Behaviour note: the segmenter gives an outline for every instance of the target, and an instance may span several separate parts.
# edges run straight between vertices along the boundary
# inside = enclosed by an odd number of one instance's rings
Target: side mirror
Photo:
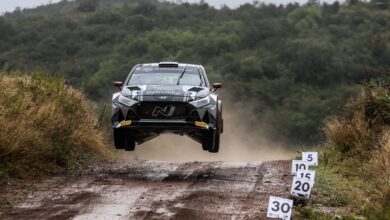
[[[123,82],[119,81],[114,81],[113,85],[116,87],[120,88],[123,87]]]
[[[213,86],[214,89],[216,90],[222,88],[222,83],[214,83]]]

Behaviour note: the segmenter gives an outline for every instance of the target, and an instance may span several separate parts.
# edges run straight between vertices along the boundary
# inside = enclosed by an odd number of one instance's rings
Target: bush
[[[388,219],[390,216],[390,124],[390,76],[389,72],[384,72],[384,76],[377,79],[368,81],[364,83],[364,90],[353,100],[348,103],[342,116],[332,118],[326,122],[325,130],[328,141],[326,150],[321,154],[326,156],[326,164],[337,168],[340,173],[350,180],[358,180],[364,188],[360,190],[364,193],[359,200],[363,203],[363,213],[375,219]]]
[[[50,76],[36,74],[31,76],[6,75],[0,72],[0,177],[26,177],[63,170],[97,158],[106,158],[110,156],[110,151],[105,147],[103,135],[97,127],[98,122],[92,106],[80,92],[66,85],[63,80]]]
[[[365,83],[365,89],[360,93],[358,97],[351,101],[346,106],[345,111],[343,116],[333,118],[327,121],[325,126],[325,130],[329,143],[342,153],[343,159],[350,157],[359,157],[359,159],[367,159],[371,158],[372,154],[376,150],[381,150],[386,146],[386,142],[383,138],[389,130],[390,122],[390,89],[389,78],[383,78],[382,81],[378,81],[374,84],[369,82]]]

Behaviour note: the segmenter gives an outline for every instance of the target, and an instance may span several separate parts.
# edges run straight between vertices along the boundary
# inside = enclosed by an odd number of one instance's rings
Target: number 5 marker
[[[318,153],[316,152],[302,152],[302,160],[308,162],[310,166],[311,165],[314,166],[318,166]]]

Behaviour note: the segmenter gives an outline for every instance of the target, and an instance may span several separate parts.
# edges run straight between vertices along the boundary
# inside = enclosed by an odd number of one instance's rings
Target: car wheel
[[[214,130],[210,129],[203,134],[203,138],[202,145],[203,150],[208,151],[212,153],[216,153],[219,151],[220,139],[220,133],[218,129]]]
[[[210,143],[207,139],[206,141],[204,136],[203,138],[202,143],[202,148],[204,151],[208,151],[209,149]]]
[[[133,151],[135,150],[135,146],[136,144],[134,135],[130,134],[129,133],[126,137],[126,144],[124,149],[127,151]]]
[[[222,102],[220,101],[218,101],[218,112],[217,121],[218,127],[220,134],[222,134],[224,129],[223,117],[223,113]]]
[[[135,136],[127,132],[123,129],[114,129],[114,140],[115,148],[118,149],[124,149],[127,151],[134,151],[135,147]]]
[[[125,137],[124,134],[123,130],[118,129],[114,129],[113,132],[114,140],[114,144],[116,149],[124,149],[126,145]]]
[[[219,152],[220,138],[220,132],[218,128],[214,133],[213,131],[214,135],[213,133],[214,138],[213,139],[213,143],[209,149],[209,152],[213,153],[217,153]]]

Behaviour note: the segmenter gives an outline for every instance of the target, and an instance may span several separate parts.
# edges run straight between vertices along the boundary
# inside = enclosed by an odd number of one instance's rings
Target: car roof
[[[152,63],[138,64],[144,67],[157,67],[161,65],[166,65],[168,66],[173,65],[177,65],[177,67],[189,67],[198,68],[202,68],[202,65],[194,64],[181,63],[175,62],[162,62],[158,63]]]

